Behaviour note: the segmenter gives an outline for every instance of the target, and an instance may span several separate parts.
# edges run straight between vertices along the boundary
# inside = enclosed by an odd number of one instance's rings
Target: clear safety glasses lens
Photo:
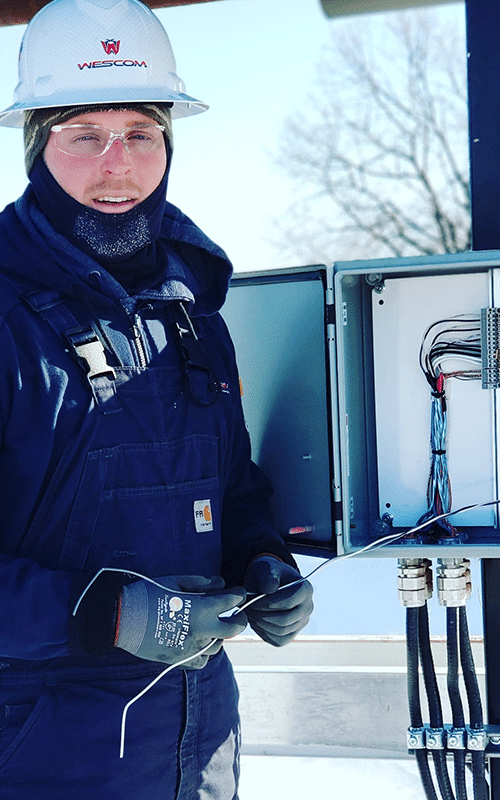
[[[55,146],[61,151],[67,154],[80,157],[91,158],[103,155],[117,139],[122,141],[127,151],[133,156],[146,156],[150,155],[163,146],[164,125],[150,124],[127,128],[119,131],[107,129],[97,125],[74,124],[76,125],[56,125],[51,128],[55,138]]]

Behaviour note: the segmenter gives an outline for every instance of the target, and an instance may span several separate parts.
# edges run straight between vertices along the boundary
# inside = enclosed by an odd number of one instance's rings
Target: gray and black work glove
[[[170,576],[156,579],[162,587],[142,579],[123,587],[119,602],[115,646],[125,650],[140,658],[172,665],[194,655],[213,640],[212,646],[204,653],[181,666],[188,669],[198,669],[204,667],[209,657],[220,650],[223,639],[232,637],[242,632],[248,622],[243,611],[225,619],[219,616],[245,601],[246,591],[240,587],[225,591],[223,578],[207,578],[200,576]]]
[[[312,585],[306,580],[302,579],[300,573],[292,567],[271,556],[263,555],[255,559],[248,567],[244,582],[247,593],[258,595],[263,594],[267,595],[244,609],[250,625],[263,640],[275,646],[283,646],[293,639],[296,635],[307,623],[313,610]],[[296,581],[301,581],[283,589]]]

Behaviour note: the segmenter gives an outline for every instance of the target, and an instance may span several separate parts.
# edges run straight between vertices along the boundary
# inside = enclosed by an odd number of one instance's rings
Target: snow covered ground
[[[287,757],[244,755],[242,761],[240,800],[322,800],[369,800],[426,800],[421,784],[415,762],[411,759],[386,760],[382,759]]]

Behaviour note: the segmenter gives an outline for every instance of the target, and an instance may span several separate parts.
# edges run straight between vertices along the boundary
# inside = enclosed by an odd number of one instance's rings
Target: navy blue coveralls
[[[124,707],[165,665],[140,660],[116,648],[104,656],[87,655],[73,633],[71,612],[81,588],[102,566],[134,571],[152,577],[187,574],[222,575],[229,587],[242,583],[247,564],[260,552],[273,553],[289,563],[294,563],[268,519],[269,484],[250,459],[250,447],[242,413],[237,370],[231,341],[219,312],[228,287],[230,267],[225,254],[176,208],[168,203],[161,232],[179,269],[189,276],[196,298],[190,314],[217,382],[218,400],[210,405],[196,402],[187,390],[173,333],[171,284],[130,297],[106,271],[53,230],[35,204],[30,189],[0,215],[0,746],[0,800],[210,800],[236,800],[238,741],[237,689],[227,657],[222,651],[201,670],[174,669],[129,710],[124,760],[119,759],[120,719]],[[111,372],[92,381],[85,360],[77,359],[72,339],[57,330],[75,324],[95,330]],[[194,375],[201,393],[206,376],[202,369]],[[201,525],[196,514],[208,507]]]

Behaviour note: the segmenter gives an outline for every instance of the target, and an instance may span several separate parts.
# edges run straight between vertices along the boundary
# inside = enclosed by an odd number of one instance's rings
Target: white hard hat
[[[187,116],[205,111],[208,106],[185,93],[185,85],[176,73],[176,65],[168,36],[158,18],[140,0],[53,0],[36,14],[27,27],[21,45],[19,64],[19,83],[15,91],[15,103],[0,113],[0,126],[22,127],[24,110],[78,105],[145,102],[172,103],[172,118]]]

